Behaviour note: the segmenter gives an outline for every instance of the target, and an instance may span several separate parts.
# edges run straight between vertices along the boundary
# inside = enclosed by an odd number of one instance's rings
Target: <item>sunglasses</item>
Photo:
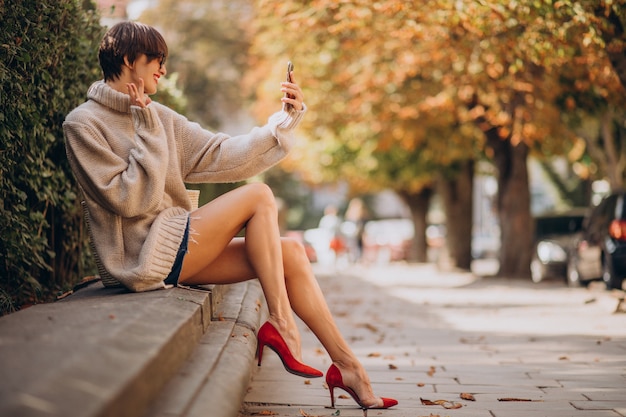
[[[162,68],[163,67],[165,63],[166,57],[165,53],[161,52],[144,52],[144,53],[149,59],[151,61],[155,59],[159,59],[160,68]]]

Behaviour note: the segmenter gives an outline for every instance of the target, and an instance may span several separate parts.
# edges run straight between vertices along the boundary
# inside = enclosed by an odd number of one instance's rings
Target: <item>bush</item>
[[[103,33],[95,7],[91,0],[40,0],[36,1],[0,0],[0,134],[0,314],[5,314],[27,304],[48,301],[58,292],[71,288],[92,266],[87,264],[86,237],[76,192],[77,188],[65,155],[62,125],[65,114],[85,100],[87,87],[100,76],[97,60],[97,47]]]

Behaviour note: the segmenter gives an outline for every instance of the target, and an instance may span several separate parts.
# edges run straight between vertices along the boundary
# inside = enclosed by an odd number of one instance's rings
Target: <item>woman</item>
[[[338,387],[348,391],[362,408],[387,408],[396,404],[395,400],[377,397],[373,394],[367,374],[341,335],[329,311],[302,246],[298,242],[280,237],[275,200],[270,189],[259,183],[242,186],[192,211],[184,183],[240,181],[260,173],[283,159],[291,147],[292,134],[306,110],[301,89],[294,81],[281,84],[283,109],[271,116],[265,126],[252,129],[249,134],[232,137],[221,133],[211,133],[148,97],[157,91],[159,79],[166,75],[167,45],[158,31],[149,26],[134,22],[123,22],[112,27],[105,35],[99,48],[99,59],[105,78],[90,87],[87,101],[71,112],[64,123],[68,158],[83,194],[92,239],[101,275],[111,277],[133,291],[144,291],[176,285],[226,284],[259,278],[267,303],[270,318],[258,331],[258,361],[260,366],[264,345],[273,348],[289,372],[309,378],[323,376],[321,372],[300,362],[301,354],[300,338],[293,315],[292,309],[318,337],[333,361],[326,378],[331,391]],[[245,227],[245,238],[234,237]]]

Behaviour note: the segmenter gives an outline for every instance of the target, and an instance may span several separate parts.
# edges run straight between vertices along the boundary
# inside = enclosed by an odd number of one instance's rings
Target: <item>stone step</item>
[[[203,387],[210,387],[225,355],[233,341],[225,336],[229,325],[248,329],[249,346],[243,350],[250,362],[250,349],[257,344],[253,331],[257,325],[251,310],[260,315],[264,306],[240,295],[246,293],[255,294],[259,290],[256,282],[196,289],[177,288],[143,293],[130,293],[123,289],[105,288],[98,281],[55,303],[37,305],[0,318],[0,416],[123,417],[142,416],[164,395],[163,390],[188,365],[187,361],[203,352],[217,359]],[[244,364],[241,375],[249,374],[249,366]],[[252,307],[241,305],[243,301],[256,303]]]

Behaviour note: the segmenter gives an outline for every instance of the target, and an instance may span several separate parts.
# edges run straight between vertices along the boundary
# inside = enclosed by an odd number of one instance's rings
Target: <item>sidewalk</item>
[[[337,271],[316,267],[316,274],[340,328],[369,373],[375,391],[378,395],[396,398],[400,403],[390,410],[368,410],[368,416],[403,417],[444,417],[626,417],[626,314],[615,312],[618,302],[614,295],[594,285],[589,288],[567,288],[560,282],[534,283],[494,278],[479,278],[469,273],[441,273],[432,265],[399,265],[358,267]],[[347,394],[339,389],[335,391],[337,409],[330,409],[329,393],[323,378],[306,380],[287,373],[276,355],[267,350],[261,368],[256,367],[239,416],[364,416],[362,412]],[[312,333],[302,325],[303,358],[306,363],[325,371],[331,362]]]

